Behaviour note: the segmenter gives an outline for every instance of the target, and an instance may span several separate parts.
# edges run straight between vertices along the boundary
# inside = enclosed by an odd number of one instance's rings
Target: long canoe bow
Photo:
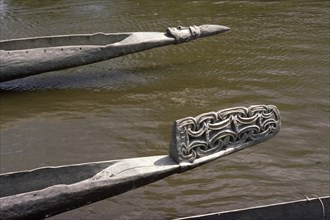
[[[220,25],[203,25],[197,26],[171,28],[167,28],[165,33],[159,32],[138,32],[116,33],[104,33],[50,36],[27,38],[0,41],[0,82],[8,81],[46,72],[70,68],[85,65],[110,59],[125,55],[168,45],[183,43],[199,38],[214,35],[228,31],[230,28]]]
[[[0,217],[7,219],[41,219],[51,216],[101,200],[108,198],[159,180],[174,174],[184,172],[219,158],[241,150],[264,141],[276,135],[280,129],[280,114],[277,108],[271,105],[254,105],[249,107],[236,107],[202,114],[196,117],[188,117],[175,121],[172,128],[172,135],[169,150],[169,155],[156,156],[88,163],[51,167],[45,167],[32,170],[0,174],[0,181],[0,203]]]

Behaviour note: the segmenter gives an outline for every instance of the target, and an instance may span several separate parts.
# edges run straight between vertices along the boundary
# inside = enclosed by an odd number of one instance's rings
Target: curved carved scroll
[[[175,121],[172,130],[172,138],[170,146],[170,156],[179,163],[184,162],[192,162],[196,159],[227,149],[229,147],[238,148],[247,147],[261,142],[272,137],[278,133],[280,128],[280,114],[277,108],[271,105],[255,105],[247,108],[245,107],[238,107],[221,110],[217,112],[211,112],[202,114],[196,117],[188,117]]]

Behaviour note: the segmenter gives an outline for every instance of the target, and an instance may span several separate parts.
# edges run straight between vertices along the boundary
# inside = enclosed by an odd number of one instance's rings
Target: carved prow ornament
[[[280,115],[278,110],[275,106],[269,105],[255,105],[248,107],[238,107],[221,110],[217,112],[210,112],[202,114],[196,117],[188,117],[175,121],[172,130],[172,138],[169,152],[172,158],[179,163],[187,162],[190,163],[196,162],[203,157],[208,157],[210,154],[213,157],[221,155],[228,152],[234,152],[256,144],[266,140],[272,137],[278,133],[280,128]]]

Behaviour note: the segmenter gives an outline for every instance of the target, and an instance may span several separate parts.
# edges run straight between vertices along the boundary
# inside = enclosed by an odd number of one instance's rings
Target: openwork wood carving
[[[240,148],[250,146],[261,142],[272,137],[278,133],[280,128],[280,114],[277,108],[271,105],[255,105],[247,108],[245,107],[238,107],[221,110],[217,112],[211,112],[202,114],[196,117],[188,117],[175,121],[172,130],[172,138],[170,146],[170,156],[179,163],[184,162],[192,162],[196,159],[227,149],[229,147]]]

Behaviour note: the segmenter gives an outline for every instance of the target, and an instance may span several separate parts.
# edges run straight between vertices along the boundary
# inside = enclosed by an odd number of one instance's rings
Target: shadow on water
[[[111,61],[106,61],[105,63],[80,67],[64,70],[45,73],[11,81],[0,83],[0,92],[3,94],[14,92],[41,91],[47,90],[80,89],[84,89],[96,91],[113,91],[124,90],[141,86],[148,86],[158,81],[167,74],[173,72],[172,68],[183,68],[187,65],[196,64],[198,60],[190,60],[182,59],[175,62],[160,62],[139,64],[129,58],[124,57],[120,62],[120,64]],[[142,57],[149,53],[142,52],[138,55],[132,55],[138,58]],[[110,68],[104,65],[107,62],[114,67]],[[148,54],[152,56],[152,52]]]
[[[1,93],[15,92],[36,91],[46,90],[61,89],[81,89],[104,90],[117,90],[123,88],[132,87],[147,83],[151,80],[140,72],[130,71],[131,70],[119,69],[121,70],[99,71],[91,72],[78,70],[78,73],[71,70],[62,72],[57,72],[47,73],[43,75],[32,76],[21,79],[0,83],[0,89]]]
[[[4,92],[7,91],[17,92],[30,91],[42,90],[63,89],[71,89],[80,88],[95,89],[95,90],[104,88],[107,89],[118,89],[123,86],[138,84],[147,80],[141,73],[129,71],[129,70],[122,69],[120,70],[98,71],[93,72],[82,70],[72,70],[57,72],[46,73],[42,75],[38,75],[16,80],[0,83],[0,91]]]

